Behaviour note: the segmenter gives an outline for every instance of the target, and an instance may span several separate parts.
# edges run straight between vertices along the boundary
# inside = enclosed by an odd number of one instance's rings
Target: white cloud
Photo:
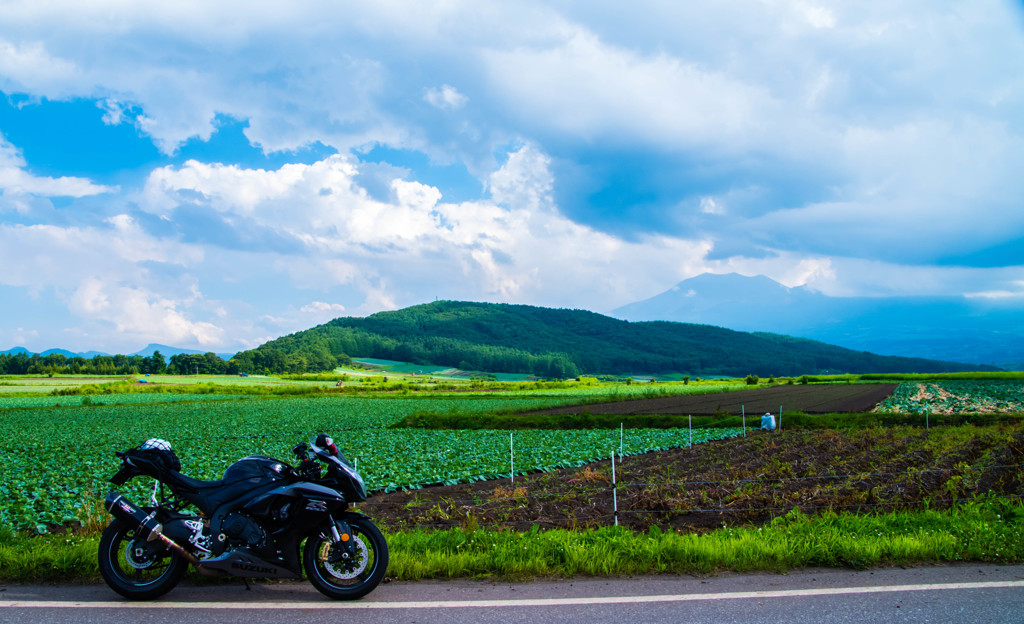
[[[1009,300],[1014,299],[1024,299],[1024,289],[1018,290],[1001,290],[993,291],[971,292],[965,293],[965,297],[969,299]]]
[[[725,209],[714,197],[702,197],[700,200],[700,209],[702,213],[714,215],[720,215],[725,214]]]
[[[607,44],[583,28],[555,44],[523,49],[487,50],[484,55],[490,81],[516,116],[559,134],[576,135],[584,139],[638,142],[660,149],[688,145],[710,146],[739,140],[745,143],[762,136],[765,118],[780,119],[780,104],[762,87],[739,80],[716,68],[665,54],[650,56]]]
[[[0,134],[0,192],[7,201],[27,196],[60,197],[81,197],[116,192],[118,188],[95,184],[85,178],[64,176],[56,178],[52,177],[34,176],[26,170],[27,164],[20,151]],[[27,206],[27,203],[20,203],[19,206]],[[1,210],[4,202],[0,202]]]
[[[837,297],[950,296],[983,297],[978,288],[979,284],[996,285],[990,293],[1017,292],[1024,283],[1024,266],[985,268],[902,264],[840,256],[806,256],[794,253],[778,252],[769,256],[759,258],[735,256],[726,260],[709,262],[710,272],[719,273],[735,272],[746,275],[764,275],[789,287],[804,286],[827,295]]]
[[[335,304],[315,301],[300,308],[301,312],[308,313],[323,314],[321,313],[339,314],[345,311],[345,306],[340,304]]]
[[[111,219],[106,227],[82,228],[41,225],[25,226],[0,224],[0,265],[6,268],[0,275],[0,285],[52,291],[93,335],[103,335],[107,344],[127,345],[129,351],[149,342],[207,346],[221,343],[225,332],[210,322],[188,318],[206,305],[189,276],[167,277],[156,269],[161,265],[173,267],[195,266],[202,258],[202,251],[191,245],[155,238],[145,233],[129,218],[122,215]]]
[[[170,300],[144,288],[107,283],[97,276],[83,280],[68,299],[71,312],[87,320],[91,319],[113,324],[114,330],[125,339],[134,338],[138,341],[154,341],[173,344],[195,344],[202,347],[223,345],[224,330],[208,322],[189,320],[181,309],[182,303]]]
[[[496,202],[515,208],[533,210],[545,208],[550,209],[552,204],[551,195],[553,187],[553,177],[549,170],[550,158],[532,145],[526,145],[510,154],[508,161],[490,176],[488,186],[491,196]]]
[[[492,175],[489,187],[494,201],[444,203],[437,189],[417,182],[393,180],[393,202],[374,200],[354,182],[358,167],[339,155],[308,165],[288,165],[272,172],[190,162],[179,168],[162,168],[152,174],[143,193],[143,208],[175,218],[176,207],[184,203],[201,206],[240,227],[261,229],[301,244],[299,251],[274,254],[275,271],[288,273],[293,284],[312,289],[348,285],[388,307],[398,300],[423,301],[435,296],[477,298],[482,294],[497,300],[523,299],[540,303],[550,296],[569,306],[578,297],[604,307],[609,297],[624,302],[665,274],[676,276],[699,265],[710,244],[655,235],[631,243],[573,222],[557,212],[550,197],[552,182],[548,156],[527,144],[511,154],[503,167]],[[438,295],[437,281],[448,283]]]
[[[5,90],[23,90],[40,95],[53,96],[65,96],[83,87],[79,69],[74,62],[52,56],[42,41],[31,41],[20,44],[9,41],[0,34],[0,86]]]
[[[194,266],[202,260],[203,250],[196,246],[154,237],[143,232],[127,218],[113,218],[111,227],[63,227],[51,225],[32,225],[28,226],[0,224],[0,265],[5,269],[0,274],[0,284],[14,286],[49,285],[64,289],[73,288],[89,277],[102,275],[117,281],[131,281],[139,275],[148,275],[143,265],[150,263],[158,263],[180,267]]]
[[[452,86],[446,84],[439,88],[434,88],[428,89],[424,97],[426,101],[437,108],[444,110],[455,110],[463,107],[469,99]]]
[[[802,13],[804,18],[810,25],[816,29],[827,29],[834,28],[837,23],[837,19],[834,13],[829,9],[819,5],[806,2],[799,2],[795,4],[795,8]]]

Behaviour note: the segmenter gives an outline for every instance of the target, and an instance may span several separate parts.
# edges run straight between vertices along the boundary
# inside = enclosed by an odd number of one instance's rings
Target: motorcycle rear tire
[[[388,566],[389,554],[387,543],[382,533],[368,518],[348,518],[347,522],[353,533],[351,539],[356,540],[356,557],[349,561],[329,561],[331,551],[337,547],[329,534],[315,533],[306,540],[303,559],[304,567],[308,579],[321,593],[333,599],[351,600],[363,597],[375,588],[383,579]]]
[[[114,520],[104,531],[99,544],[98,559],[100,573],[106,582],[114,591],[128,599],[137,600],[150,600],[165,594],[178,584],[187,570],[188,563],[177,555],[165,550],[153,553],[153,544],[144,542],[140,543],[141,554],[137,557],[133,552],[135,529],[118,520]]]

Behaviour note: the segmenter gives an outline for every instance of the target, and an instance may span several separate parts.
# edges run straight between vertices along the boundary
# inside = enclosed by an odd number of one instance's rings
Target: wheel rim
[[[136,540],[134,531],[129,531],[121,535],[112,543],[108,554],[112,569],[116,576],[126,583],[138,587],[149,585],[157,582],[167,573],[171,560],[166,554],[155,554],[150,544],[140,540]]]

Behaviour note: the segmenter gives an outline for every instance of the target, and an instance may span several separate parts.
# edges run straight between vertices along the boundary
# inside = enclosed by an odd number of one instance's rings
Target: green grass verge
[[[795,511],[762,527],[724,528],[701,535],[674,533],[653,528],[644,534],[613,527],[587,530],[513,531],[472,528],[391,532],[387,537],[392,554],[388,576],[402,580],[490,576],[513,579],[553,576],[629,575],[663,573],[714,573],[720,571],[781,571],[804,567],[865,567],[966,561],[1000,563],[1024,563],[1024,504],[997,499],[983,499],[952,510],[923,510],[874,515],[834,514],[808,516]],[[96,554],[99,537],[49,535],[32,537],[0,530],[0,582],[76,582],[97,580]]]

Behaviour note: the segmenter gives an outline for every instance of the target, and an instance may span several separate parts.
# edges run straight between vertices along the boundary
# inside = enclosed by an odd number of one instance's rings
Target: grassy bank
[[[387,537],[392,552],[388,576],[401,580],[490,576],[513,579],[555,576],[632,575],[659,573],[708,574],[723,571],[787,570],[804,567],[865,567],[955,562],[1021,563],[1024,559],[1024,504],[996,499],[984,499],[950,510],[929,510],[872,515],[834,514],[808,516],[795,511],[760,527],[724,528],[698,535],[653,529],[639,533],[616,527],[586,530],[510,531],[467,527],[444,530],[391,532]],[[96,559],[99,534],[31,536],[0,529],[0,582],[78,582],[99,580]]]

